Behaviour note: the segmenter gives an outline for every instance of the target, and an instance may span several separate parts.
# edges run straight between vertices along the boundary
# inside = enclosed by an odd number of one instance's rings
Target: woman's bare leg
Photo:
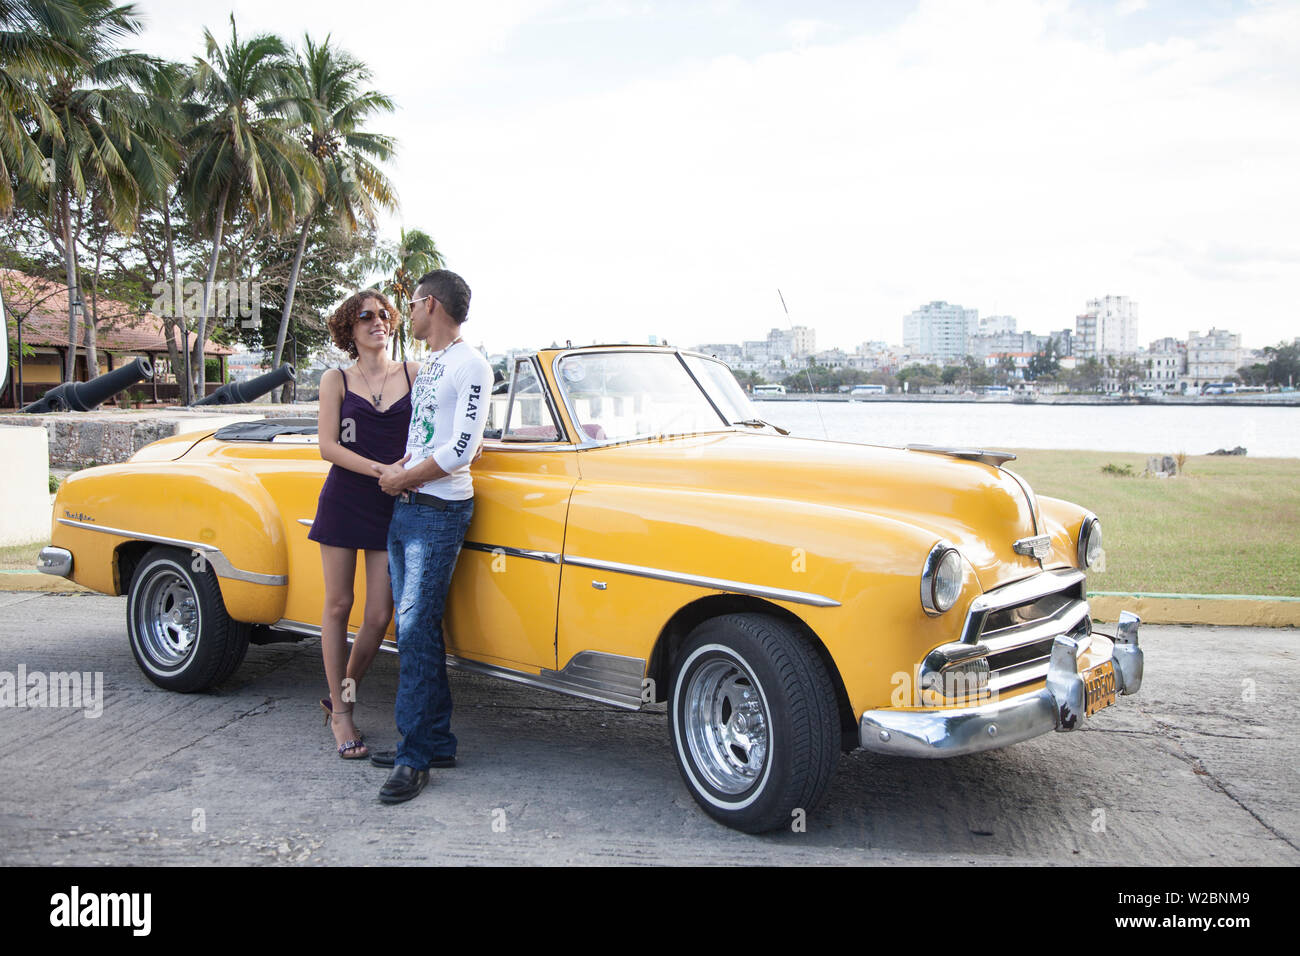
[[[386,551],[366,550],[364,554],[366,574],[366,596],[363,623],[354,640],[352,650],[347,662],[346,676],[353,681],[351,687],[354,693],[373,662],[391,620],[393,603],[388,567],[388,555]]]
[[[358,735],[351,713],[350,694],[344,693],[343,682],[347,674],[348,661],[347,626],[354,600],[353,589],[356,567],[356,550],[323,545],[321,549],[325,591],[321,630],[322,655],[334,713],[331,723],[331,728],[338,745],[357,739]]]

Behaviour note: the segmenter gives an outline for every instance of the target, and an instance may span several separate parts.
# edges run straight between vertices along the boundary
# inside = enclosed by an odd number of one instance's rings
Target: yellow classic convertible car
[[[1047,732],[1076,730],[1119,695],[1138,692],[1144,667],[1136,616],[1125,613],[1111,637],[1093,631],[1084,574],[1101,552],[1098,518],[1074,504],[1038,495],[1006,466],[1011,454],[913,445],[905,449],[796,438],[761,420],[725,364],[671,347],[595,346],[521,356],[493,401],[483,456],[473,467],[477,505],[449,594],[445,640],[452,666],[631,709],[667,701],[670,742],[685,784],[702,809],[723,823],[754,833],[782,826],[823,798],[841,751],[857,748],[912,757],[943,757],[1001,747]],[[107,594],[126,594],[129,641],[143,673],[160,686],[190,693],[221,682],[237,668],[250,641],[319,633],[323,583],[318,547],[306,538],[327,467],[317,452],[314,420],[271,419],[157,441],[125,463],[81,471],[65,481],[56,500],[52,544],[41,555],[41,568]]]

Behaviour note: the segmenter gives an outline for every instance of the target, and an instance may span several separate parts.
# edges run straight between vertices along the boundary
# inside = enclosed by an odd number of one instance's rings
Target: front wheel
[[[179,549],[159,546],[148,551],[133,573],[128,595],[127,620],[131,648],[138,664],[150,681],[163,688],[183,692],[201,691],[228,678],[241,662],[248,645],[250,626],[229,619],[214,572],[192,555]]]
[[[819,657],[799,635],[779,620],[759,614],[733,614],[704,621],[692,633],[678,655],[674,670],[669,724],[673,749],[684,781],[701,807],[715,819],[736,829],[756,833],[790,825],[800,812],[809,813],[823,798],[839,756],[841,738],[833,685]]]

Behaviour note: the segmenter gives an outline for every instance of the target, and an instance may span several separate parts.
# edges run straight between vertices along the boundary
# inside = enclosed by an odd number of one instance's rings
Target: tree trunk
[[[75,249],[72,233],[69,198],[65,192],[60,201],[64,232],[64,250],[65,266],[68,290],[68,311],[69,315],[68,336],[69,344],[66,359],[64,382],[75,382],[75,363],[77,347],[77,319],[75,306],[77,285],[77,271]]]
[[[285,297],[284,307],[278,330],[272,365],[272,371],[280,367],[298,278],[308,233],[315,212],[308,215],[304,223],[291,269]],[[286,384],[279,389],[276,401],[285,402],[290,394],[290,387]]]
[[[99,276],[102,266],[103,252],[108,233],[106,229],[101,235],[100,242],[96,251],[92,281],[91,310],[85,321],[85,345],[89,379],[98,376],[97,349],[98,295]],[[84,304],[84,294],[82,300]]]
[[[9,370],[8,321],[3,292],[3,283],[0,281],[0,391],[8,382]],[[15,410],[21,408],[21,396],[15,392]],[[17,357],[19,368],[22,361],[21,351],[19,351]],[[17,378],[15,374],[15,385]]]
[[[196,391],[199,399],[205,396],[205,377],[204,344],[206,339],[208,311],[211,301],[212,288],[220,252],[224,226],[224,212],[231,189],[231,183],[227,183],[222,192],[217,209],[212,251],[203,291],[202,308],[196,333],[197,338],[193,348],[195,370]]]
[[[84,346],[87,366],[87,374],[88,380],[94,378],[99,374],[97,360],[96,326],[97,320],[97,296],[92,292],[92,312],[86,316],[83,309]]]
[[[187,347],[187,336],[182,334],[178,343],[173,336],[178,324],[180,329],[188,332],[188,322],[184,314],[183,291],[176,265],[173,236],[170,219],[170,196],[165,194],[163,204],[164,232],[166,247],[166,260],[163,265],[164,278],[168,262],[171,268],[172,321],[164,320],[164,328],[167,339],[170,366],[178,383],[183,381],[180,394],[183,405],[191,405],[192,383],[189,371],[189,351]]]

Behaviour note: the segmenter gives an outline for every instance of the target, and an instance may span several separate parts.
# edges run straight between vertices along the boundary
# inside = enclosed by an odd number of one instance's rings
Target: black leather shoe
[[[371,751],[370,758],[373,765],[388,768],[395,766],[396,750],[385,750],[383,751]],[[456,766],[456,758],[452,756],[443,758],[434,758],[430,763],[430,767],[439,769],[452,768]]]
[[[407,801],[418,795],[427,783],[429,772],[422,770],[418,771],[404,765],[394,767],[379,794],[380,801],[386,804],[393,804]]]

